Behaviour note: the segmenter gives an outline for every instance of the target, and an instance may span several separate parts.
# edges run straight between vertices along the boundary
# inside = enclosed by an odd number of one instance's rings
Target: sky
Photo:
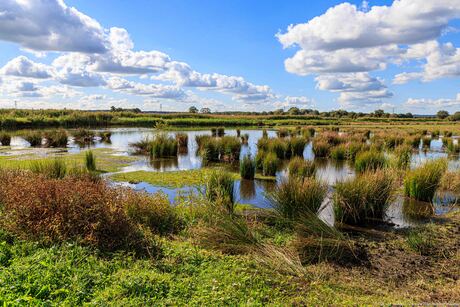
[[[334,1],[273,1],[251,0],[214,1],[170,0],[166,1],[132,0],[91,1],[86,0],[0,0],[0,108],[34,108],[107,109],[111,106],[141,109],[147,111],[186,111],[190,106],[207,107],[214,111],[264,111],[297,107],[324,111],[341,109],[364,112],[380,109],[399,113],[432,114],[441,109],[453,112],[460,111],[460,0]]]

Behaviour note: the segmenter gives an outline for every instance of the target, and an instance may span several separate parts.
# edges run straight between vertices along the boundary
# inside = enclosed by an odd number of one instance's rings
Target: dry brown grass
[[[152,197],[126,189],[109,187],[103,180],[95,181],[88,177],[66,177],[62,179],[47,178],[41,175],[26,171],[0,171],[0,201],[1,205],[0,227],[20,239],[37,241],[47,244],[60,243],[66,241],[77,241],[85,245],[93,246],[105,251],[124,249],[139,251],[144,251],[148,248],[147,239],[151,233],[163,233],[170,230],[174,219],[173,213],[166,198],[160,194]]]

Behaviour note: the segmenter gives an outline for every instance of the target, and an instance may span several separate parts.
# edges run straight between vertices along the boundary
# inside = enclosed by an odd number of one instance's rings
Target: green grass
[[[206,179],[215,169],[209,168],[202,168],[202,169],[182,171],[162,172],[154,172],[140,171],[121,173],[114,174],[110,178],[116,181],[130,182],[134,183],[145,182],[154,185],[169,188],[180,188],[182,187],[199,185],[203,184]],[[240,178],[239,174],[235,173],[231,173],[235,180]]]
[[[406,196],[413,198],[417,200],[430,202],[433,198],[435,193],[439,186],[443,175],[447,169],[447,160],[440,159],[436,160],[429,161],[424,164],[416,169],[410,171],[406,176],[404,183],[404,192]]]
[[[81,151],[80,153],[70,154],[59,154],[50,152],[50,156],[45,158],[40,155],[33,149],[27,149],[24,151],[28,154],[20,155],[15,155],[15,151],[12,151],[13,155],[11,156],[0,156],[0,167],[9,168],[21,168],[30,169],[34,163],[46,162],[53,161],[57,157],[65,162],[68,168],[79,167],[85,167],[85,159],[86,151]],[[92,150],[94,157],[97,159],[98,163],[97,167],[99,172],[115,172],[139,159],[138,157],[130,156],[119,156],[113,155],[113,150],[101,148],[93,149]],[[21,149],[21,153],[25,152]]]

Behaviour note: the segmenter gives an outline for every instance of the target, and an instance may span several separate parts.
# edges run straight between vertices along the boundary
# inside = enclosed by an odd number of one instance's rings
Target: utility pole
[[[162,104],[160,102],[160,112],[162,112]]]
[[[14,101],[15,107],[16,110],[17,108],[17,100]]]

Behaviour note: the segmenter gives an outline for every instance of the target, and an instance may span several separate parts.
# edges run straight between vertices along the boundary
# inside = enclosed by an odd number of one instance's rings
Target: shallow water
[[[145,157],[123,168],[121,172],[141,171],[161,172],[198,169],[202,167],[202,160],[196,153],[198,147],[195,141],[195,135],[211,135],[211,130],[188,130],[184,131],[171,131],[164,132],[172,136],[178,132],[182,132],[188,135],[188,152],[179,154],[177,158],[167,159],[152,159]],[[135,152],[130,144],[152,137],[159,132],[158,130],[141,128],[113,128],[108,130],[112,132],[111,142],[102,142],[97,140],[90,144],[79,144],[69,137],[68,149],[50,149],[40,148],[34,149],[33,153],[44,156],[50,153],[63,152],[76,153],[83,149],[90,148],[108,148],[113,150],[115,155],[131,155]],[[451,196],[439,195],[434,200],[434,204],[416,204],[402,197],[398,197],[387,210],[386,221],[400,227],[410,226],[422,222],[427,215],[444,213],[451,209],[451,205],[445,205],[453,201]],[[308,142],[303,155],[305,159],[314,160],[317,167],[317,178],[327,183],[330,187],[329,195],[337,181],[342,181],[355,176],[354,168],[346,161],[335,161],[328,159],[314,159],[312,144]],[[252,181],[244,180],[237,180],[234,187],[234,197],[237,202],[244,204],[249,204],[263,208],[270,207],[265,197],[266,192],[275,188],[276,182],[257,180]],[[430,159],[448,157],[442,146],[442,138],[432,139],[429,149],[421,147],[412,157],[411,165],[414,167],[421,164]],[[125,184],[137,190],[144,190],[151,194],[162,190],[172,202],[179,195],[185,193],[196,192],[196,187],[189,187],[178,189],[171,189],[154,186],[143,182],[136,184]],[[248,144],[242,145],[241,156],[249,154],[254,157],[257,151],[257,142],[262,136],[262,130],[241,130],[241,135],[248,134],[249,138]],[[0,150],[0,155],[7,155],[30,154],[30,150],[25,150],[29,145],[25,140],[19,137],[12,137],[11,150]],[[333,224],[333,211],[330,198],[327,198],[319,215],[327,222]],[[278,182],[287,176],[286,163],[284,163],[277,172],[276,181]],[[449,168],[452,170],[460,168],[460,162],[458,158],[449,157]],[[225,130],[226,135],[237,136],[236,130]],[[269,137],[275,137],[277,132],[268,130]],[[419,212],[414,212],[413,208],[424,208]]]

